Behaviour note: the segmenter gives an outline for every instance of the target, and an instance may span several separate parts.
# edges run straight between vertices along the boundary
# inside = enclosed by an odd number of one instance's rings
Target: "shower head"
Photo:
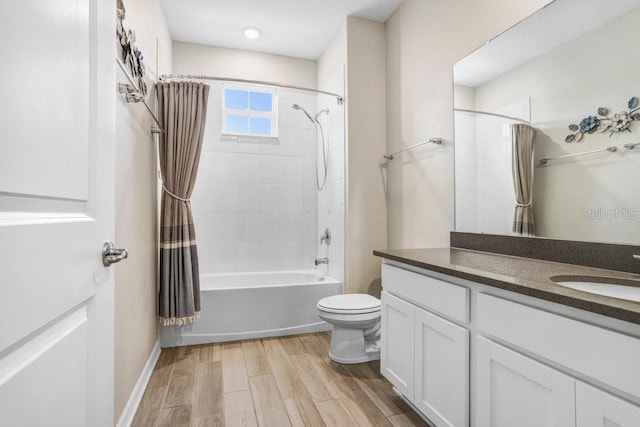
[[[300,110],[308,117],[311,122],[315,124],[317,122],[314,119],[304,108],[297,104],[291,104],[291,108],[295,109],[296,110]]]

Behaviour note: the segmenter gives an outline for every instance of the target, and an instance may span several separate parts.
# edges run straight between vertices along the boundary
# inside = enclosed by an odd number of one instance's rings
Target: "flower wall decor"
[[[137,85],[143,97],[147,95],[147,86],[144,80],[145,70],[143,61],[143,56],[139,49],[134,44],[136,40],[135,32],[130,29],[126,31],[123,24],[126,14],[123,0],[118,0],[117,5],[117,22],[116,33],[121,59],[130,71],[133,78],[137,80]]]
[[[592,134],[596,132],[602,133],[606,131],[610,131],[610,136],[618,132],[626,131],[631,132],[629,127],[633,121],[640,121],[640,116],[639,99],[634,96],[628,102],[629,111],[622,111],[609,116],[609,110],[606,108],[598,108],[597,112],[597,116],[589,116],[581,120],[580,125],[572,124],[568,127],[573,133],[566,136],[565,142],[569,143],[574,142],[579,142],[585,134]]]

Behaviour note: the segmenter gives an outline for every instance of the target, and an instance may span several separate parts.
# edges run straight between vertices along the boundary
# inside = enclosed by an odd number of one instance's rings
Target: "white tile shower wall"
[[[476,118],[473,114],[457,112],[455,115],[455,179],[456,201],[455,210],[456,215],[455,230],[461,232],[477,232],[477,184],[476,179],[477,173],[476,150]]]
[[[319,269],[339,280],[344,280],[345,274],[345,164],[345,110],[344,105],[338,105],[333,97],[321,95],[317,99],[317,111],[329,108],[329,114],[322,114],[319,119],[325,130],[325,140],[327,151],[327,182],[325,188],[317,194],[318,212],[318,232],[315,238],[317,257],[329,257],[329,265],[322,265]],[[344,93],[344,79],[342,69],[331,80],[328,86],[321,89],[336,93]],[[331,246],[320,244],[320,234],[324,232],[325,228],[329,228],[332,236]],[[305,176],[305,184],[310,180],[315,187],[315,175]],[[322,149],[319,143],[318,148],[319,158],[321,159]],[[323,168],[321,160],[319,166]]]
[[[280,123],[278,139],[229,138],[221,134],[221,116],[222,84],[211,84],[207,122],[200,165],[192,199],[201,273],[247,272],[314,268],[313,261],[316,255],[317,221],[317,204],[314,172],[315,140],[316,136],[314,126],[302,112],[291,109],[290,104],[299,104],[312,114],[316,113],[316,95],[280,91],[278,110]]]

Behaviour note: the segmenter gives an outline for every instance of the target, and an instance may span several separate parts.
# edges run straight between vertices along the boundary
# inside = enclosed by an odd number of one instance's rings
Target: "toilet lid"
[[[328,297],[322,299],[318,302],[317,306],[320,310],[333,313],[347,313],[358,314],[375,312],[380,310],[381,303],[379,299],[367,294],[342,294]]]

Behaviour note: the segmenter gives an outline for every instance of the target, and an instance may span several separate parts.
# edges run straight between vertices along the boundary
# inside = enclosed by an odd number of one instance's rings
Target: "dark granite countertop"
[[[640,324],[640,302],[636,302],[597,295],[564,287],[551,280],[551,276],[565,276],[564,280],[586,276],[594,276],[612,279],[612,282],[640,285],[640,275],[636,274],[533,259],[453,248],[437,248],[433,249],[374,250],[374,255],[387,259],[494,287],[514,292],[634,323]]]

